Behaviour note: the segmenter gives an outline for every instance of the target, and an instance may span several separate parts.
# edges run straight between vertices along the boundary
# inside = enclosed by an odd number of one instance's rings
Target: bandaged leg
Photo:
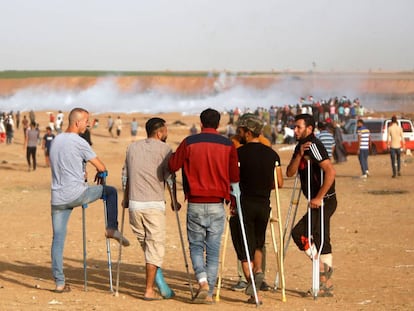
[[[171,289],[166,282],[163,276],[162,271],[160,267],[158,267],[157,270],[155,278],[155,282],[158,289],[163,298],[167,299],[170,298],[174,297],[175,295],[174,291],[172,290]]]

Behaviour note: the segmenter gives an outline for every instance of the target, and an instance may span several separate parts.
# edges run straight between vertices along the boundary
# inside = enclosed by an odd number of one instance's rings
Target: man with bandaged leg
[[[129,209],[130,225],[145,254],[146,270],[146,288],[143,299],[149,301],[172,298],[175,294],[168,286],[163,277],[161,268],[165,252],[165,231],[166,226],[165,213],[165,182],[172,176],[168,169],[168,160],[173,150],[165,143],[167,138],[167,127],[164,119],[155,117],[148,120],[145,126],[148,138],[133,143],[128,146],[123,172],[123,177],[126,181],[126,188],[124,194],[124,208],[127,204]],[[158,287],[159,293],[154,290],[154,285]],[[177,201],[177,208],[181,207]]]
[[[292,237],[299,249],[303,251],[309,256],[316,254],[321,244],[321,237],[320,208],[323,199],[324,215],[324,228],[323,245],[320,258],[320,278],[319,297],[329,297],[333,296],[333,286],[330,279],[333,272],[332,253],[332,248],[330,238],[330,219],[336,210],[337,204],[335,189],[335,171],[324,146],[314,135],[315,122],[312,115],[306,114],[300,114],[295,117],[295,126],[294,131],[298,142],[290,162],[287,168],[286,175],[289,177],[295,176],[299,171],[302,191],[306,198],[308,198],[308,177],[310,177],[311,183],[310,187],[311,191],[309,204],[312,209],[311,229],[313,240],[309,242],[308,235],[308,213],[305,214],[295,226],[292,231]],[[308,162],[311,166],[311,176],[308,176]],[[321,181],[322,176],[321,171],[323,172],[323,181]]]

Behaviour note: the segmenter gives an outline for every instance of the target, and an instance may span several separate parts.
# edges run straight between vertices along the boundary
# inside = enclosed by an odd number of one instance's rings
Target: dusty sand
[[[22,141],[23,134],[21,129],[15,133],[15,142],[11,145],[0,144],[0,207],[2,218],[2,238],[0,242],[0,310],[150,310],[188,310],[195,307],[189,301],[190,295],[175,215],[167,208],[167,237],[165,263],[163,268],[166,279],[177,295],[174,299],[155,302],[142,301],[145,277],[143,253],[133,236],[126,217],[125,235],[132,241],[130,248],[123,248],[119,297],[115,297],[108,290],[108,274],[104,233],[103,205],[101,201],[91,204],[87,210],[88,268],[88,292],[83,291],[82,232],[82,214],[80,208],[74,210],[69,223],[64,256],[65,272],[72,289],[71,293],[57,294],[50,291],[54,288],[50,267],[51,224],[50,209],[50,170],[45,167],[43,152],[38,148],[38,170],[28,173]],[[335,166],[337,177],[338,210],[332,219],[332,238],[334,250],[334,271],[335,296],[331,298],[302,298],[301,294],[311,287],[311,263],[291,242],[285,262],[285,272],[287,291],[287,302],[282,302],[280,292],[262,292],[264,302],[260,310],[414,310],[414,232],[413,157],[404,157],[401,177],[392,180],[389,155],[369,156],[371,176],[366,180],[359,179],[360,171],[357,156],[348,156],[348,162]],[[106,114],[98,115],[101,125],[93,131],[92,137],[94,149],[107,166],[109,173],[107,183],[117,187],[121,195],[121,170],[127,145],[132,141],[127,124],[119,139],[111,138],[105,128]],[[227,247],[220,302],[212,306],[199,306],[203,309],[238,310],[242,308],[255,309],[255,305],[247,305],[245,294],[231,291],[230,287],[237,281],[236,258],[230,238]],[[174,150],[194,122],[198,125],[198,116],[162,115],[169,124],[169,143]],[[268,229],[266,282],[274,284],[277,267]],[[283,224],[293,188],[293,178],[286,179],[284,188],[280,189]],[[285,145],[275,145],[275,149],[281,157],[284,171],[293,150]],[[126,124],[135,116],[140,124],[139,138],[143,138],[144,132],[142,127],[149,116],[137,115],[121,115]],[[115,282],[118,245],[112,241],[113,272]],[[37,112],[37,117],[43,130],[47,123],[46,112]],[[185,238],[185,206],[179,215]],[[305,200],[302,196],[298,214],[299,218],[305,212]],[[180,120],[187,125],[173,125],[176,120]],[[181,190],[178,199],[184,204]],[[190,272],[193,277],[191,263],[188,256]],[[95,173],[90,167],[91,177]],[[273,207],[275,201],[272,194]]]

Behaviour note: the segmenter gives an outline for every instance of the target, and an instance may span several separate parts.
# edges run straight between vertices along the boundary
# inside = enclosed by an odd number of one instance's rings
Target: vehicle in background
[[[388,128],[391,123],[391,119],[379,118],[368,118],[364,120],[364,125],[371,131],[371,139],[370,152],[371,154],[384,153],[388,152],[387,138],[388,134]],[[343,144],[348,154],[356,154],[358,150],[357,119],[350,119],[343,127]],[[402,127],[405,141],[406,149],[414,150],[414,129],[412,121],[408,119],[397,119],[398,124]]]

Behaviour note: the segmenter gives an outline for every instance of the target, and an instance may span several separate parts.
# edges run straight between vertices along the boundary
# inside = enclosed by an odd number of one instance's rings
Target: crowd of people
[[[297,114],[304,113],[312,115],[318,124],[324,122],[330,126],[327,128],[333,132],[335,126],[341,127],[350,119],[362,118],[365,114],[365,109],[358,98],[351,100],[345,96],[339,97],[334,97],[327,100],[315,100],[311,95],[306,98],[301,97],[296,104],[292,105],[278,106],[271,106],[268,108],[258,107],[253,111],[249,108],[241,109],[237,107],[227,112],[229,116],[229,125],[233,125],[239,116],[245,113],[253,113],[263,120],[265,124],[263,130],[263,135],[270,140],[272,144],[281,143],[293,144],[296,142],[293,129],[294,127],[294,118]]]
[[[175,294],[162,277],[162,268],[165,254],[166,222],[165,185],[169,186],[173,211],[179,213],[181,206],[177,199],[175,173],[181,169],[184,195],[187,204],[186,227],[191,261],[198,287],[192,298],[193,303],[212,304],[217,280],[221,241],[227,217],[224,205],[230,204],[230,232],[240,268],[240,279],[246,284],[242,288],[247,296],[247,302],[261,304],[262,300],[255,290],[265,290],[265,247],[266,230],[271,210],[270,196],[272,189],[283,187],[282,163],[278,154],[271,146],[274,140],[266,135],[266,126],[286,126],[292,129],[296,145],[286,171],[286,177],[298,176],[304,194],[312,211],[311,225],[312,239],[308,236],[309,216],[307,212],[292,229],[292,237],[298,248],[313,260],[321,247],[319,296],[333,297],[332,273],[334,269],[330,233],[330,219],[337,207],[333,161],[346,161],[339,152],[335,155],[338,145],[336,130],[340,132],[340,123],[358,115],[339,113],[341,107],[352,107],[360,113],[361,106],[357,100],[353,102],[335,98],[325,102],[301,102],[291,107],[249,110],[242,113],[236,109],[230,114],[229,125],[234,126],[234,131],[223,134],[218,131],[222,113],[210,108],[200,112],[201,131],[194,129],[181,142],[174,152],[167,143],[168,131],[166,121],[158,117],[151,118],[145,123],[146,138],[135,142],[138,126],[135,117],[131,124],[132,143],[128,145],[122,173],[124,192],[121,208],[128,208],[130,226],[145,255],[146,281],[143,299],[147,301],[172,298]],[[51,252],[56,294],[71,291],[63,271],[63,250],[69,218],[73,209],[103,198],[107,207],[106,237],[114,239],[124,246],[129,246],[129,242],[118,229],[118,196],[117,189],[105,183],[107,168],[92,149],[92,144],[85,134],[96,120],[89,120],[89,112],[82,108],[76,108],[69,112],[67,129],[63,131],[63,113],[59,112],[59,127],[51,112],[45,135],[40,141],[45,153],[46,166],[50,166],[52,174],[51,191],[51,208],[53,234]],[[24,115],[23,123],[29,170],[36,170],[36,149],[39,143],[40,135],[33,111],[29,113],[30,122]],[[370,135],[363,123],[359,124],[361,168],[364,176],[369,174],[365,148]],[[389,146],[394,150],[390,157],[395,163],[403,134],[396,128],[389,133]],[[108,115],[107,129],[111,137],[113,125],[117,130],[117,137],[121,135],[122,121],[119,116],[115,121]],[[86,169],[88,162],[96,168],[95,185],[88,184]],[[393,177],[400,174],[400,162],[393,169]],[[320,220],[320,207],[323,206],[323,231]],[[14,119],[12,113],[2,117]],[[233,289],[240,290],[240,281]],[[240,194],[240,202],[235,198]]]
[[[226,220],[225,204],[230,204],[231,216],[229,221],[234,248],[241,267],[241,273],[246,281],[245,293],[248,297],[247,303],[263,303],[260,297],[253,288],[263,291],[264,275],[263,263],[266,231],[271,209],[270,194],[275,185],[274,174],[276,170],[278,187],[283,187],[283,176],[280,157],[263,135],[264,122],[258,115],[248,113],[238,117],[235,134],[230,140],[218,131],[221,115],[219,111],[209,108],[200,113],[201,131],[188,136],[182,141],[174,152],[167,143],[168,131],[166,121],[157,117],[150,118],[145,125],[147,138],[128,144],[123,171],[124,194],[122,208],[128,208],[130,226],[144,252],[146,265],[146,285],[143,299],[149,301],[174,297],[174,291],[169,288],[162,276],[162,268],[165,251],[165,234],[166,228],[164,186],[169,185],[173,210],[178,213],[181,207],[176,197],[175,172],[182,170],[184,192],[187,203],[187,234],[191,261],[198,287],[192,298],[193,303],[212,304],[217,278],[222,236]],[[88,142],[81,137],[89,126],[89,114],[85,109],[77,108],[70,111],[68,129],[50,140],[49,158],[52,174],[52,198],[51,202],[53,235],[52,244],[52,270],[56,286],[54,291],[58,293],[70,291],[63,272],[63,247],[66,235],[66,228],[72,209],[105,197],[107,201],[107,237],[115,239],[126,247],[130,243],[118,230],[118,210],[116,189],[105,184],[106,167],[99,159]],[[322,143],[314,137],[313,117],[308,114],[300,114],[295,117],[294,132],[298,143],[286,173],[289,177],[299,172],[302,181],[306,179],[306,171],[300,163],[308,155],[312,160],[312,170],[324,172],[324,181],[317,185],[312,185],[312,206],[316,211],[324,200],[328,208],[326,215],[325,244],[322,254],[321,277],[321,295],[332,296],[332,257],[329,241],[329,219],[336,207],[334,180],[335,173],[329,156]],[[315,233],[313,241],[303,241],[307,231],[301,222],[294,228],[293,237],[299,248],[306,252],[309,247],[318,247],[320,236]],[[85,173],[85,166],[88,162],[97,169],[96,185],[88,185]],[[234,202],[238,192],[240,196],[240,205]],[[51,135],[51,126],[47,133]]]

